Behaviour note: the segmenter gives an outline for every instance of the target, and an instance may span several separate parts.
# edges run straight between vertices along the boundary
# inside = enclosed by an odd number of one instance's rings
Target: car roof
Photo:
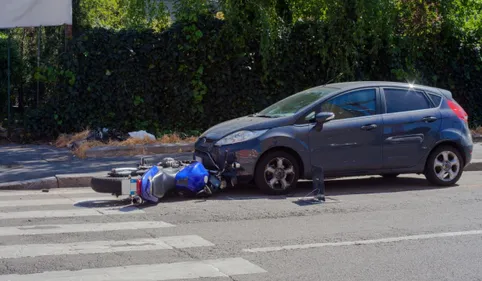
[[[413,84],[406,82],[379,81],[353,81],[351,82],[346,82],[332,83],[320,86],[314,87],[310,90],[314,90],[324,88],[334,88],[340,91],[344,91],[349,90],[366,87],[412,87],[416,89],[433,92],[437,93],[442,94],[448,98],[452,99],[452,95],[450,91],[439,88],[417,84]]]

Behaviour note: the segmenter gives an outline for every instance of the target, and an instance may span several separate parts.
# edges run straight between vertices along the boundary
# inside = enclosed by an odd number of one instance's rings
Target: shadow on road
[[[423,190],[442,189],[450,187],[442,187],[430,185],[424,178],[417,178],[403,177],[392,179],[387,179],[379,177],[371,177],[369,178],[351,178],[331,180],[326,180],[326,193],[327,199],[333,196],[361,194],[375,194],[401,192]],[[267,195],[261,192],[256,186],[250,185],[242,185],[228,189],[205,199],[201,198],[187,198],[174,195],[169,195],[161,199],[159,204],[163,204],[172,202],[187,201],[191,201],[200,203],[211,200],[218,200],[222,201],[227,200],[249,200],[258,199],[281,200],[290,198],[303,197],[308,194],[313,190],[312,181],[300,181],[296,190],[290,194],[282,195]]]
[[[326,195],[327,199],[333,196],[361,194],[376,194],[424,190],[443,189],[448,187],[431,186],[424,178],[417,178],[403,177],[392,179],[387,179],[379,177],[371,177],[367,178],[351,178],[331,180],[326,180]],[[142,209],[158,205],[184,201],[190,201],[196,203],[201,203],[207,201],[219,200],[220,201],[233,200],[237,201],[242,200],[265,199],[274,200],[282,200],[290,198],[303,197],[309,194],[313,190],[312,181],[300,181],[296,190],[290,194],[282,195],[267,195],[261,192],[256,186],[250,185],[241,185],[223,191],[210,197],[204,198],[196,198],[184,197],[173,194],[169,194],[160,200],[158,204],[154,204],[148,203],[138,207]],[[113,196],[112,200],[92,200],[79,202],[75,204],[76,207],[91,208],[100,208],[124,206],[120,210],[127,212],[131,210],[130,200],[117,199]],[[331,199],[333,202],[338,200]]]
[[[121,206],[126,207],[131,204],[131,200],[126,199],[122,198],[117,199],[117,198],[113,196],[112,199],[92,200],[86,200],[78,202],[74,204],[75,207],[86,208],[100,208],[119,207]],[[119,210],[123,211],[122,208]]]
[[[333,196],[345,195],[364,194],[374,194],[426,190],[450,188],[430,185],[425,179],[417,178],[402,177],[393,179],[387,179],[379,177],[372,177],[368,178],[356,179],[351,178],[331,180],[325,180],[326,190],[326,197]],[[254,186],[240,186],[220,193],[210,198],[212,200],[239,200],[260,199],[264,198],[273,200],[304,196],[310,193],[313,189],[312,181],[300,181],[296,190],[289,194],[274,196],[264,194]]]

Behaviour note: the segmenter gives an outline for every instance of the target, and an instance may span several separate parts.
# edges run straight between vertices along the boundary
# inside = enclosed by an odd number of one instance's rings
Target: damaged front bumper
[[[259,149],[252,149],[256,147],[254,141],[251,145],[249,142],[237,144],[221,146],[214,146],[215,141],[205,138],[201,138],[196,141],[193,159],[194,160],[203,164],[208,170],[223,170],[226,165],[236,167],[235,171],[238,182],[246,182],[251,180],[254,174],[255,166],[260,154]]]

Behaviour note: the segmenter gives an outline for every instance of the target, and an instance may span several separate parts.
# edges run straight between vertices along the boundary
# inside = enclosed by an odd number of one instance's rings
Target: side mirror
[[[321,112],[317,114],[315,118],[317,123],[322,124],[334,119],[335,118],[335,114],[331,112]]]

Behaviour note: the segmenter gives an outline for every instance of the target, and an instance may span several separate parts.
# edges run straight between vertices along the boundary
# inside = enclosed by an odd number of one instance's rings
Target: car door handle
[[[428,123],[434,122],[438,119],[436,117],[432,116],[429,116],[422,118],[422,121]]]
[[[371,124],[369,125],[365,125],[361,127],[362,130],[366,130],[367,131],[372,130],[378,127],[377,126],[376,124]]]

